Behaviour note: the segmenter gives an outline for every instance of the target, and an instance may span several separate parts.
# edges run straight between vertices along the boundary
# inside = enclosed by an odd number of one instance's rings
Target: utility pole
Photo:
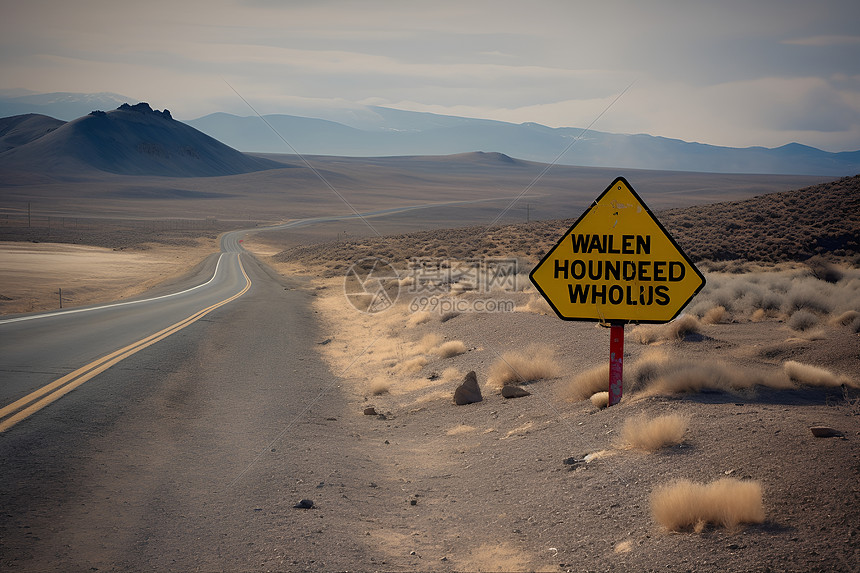
[[[63,308],[62,289],[60,286],[58,293],[59,293],[59,308],[61,309]]]

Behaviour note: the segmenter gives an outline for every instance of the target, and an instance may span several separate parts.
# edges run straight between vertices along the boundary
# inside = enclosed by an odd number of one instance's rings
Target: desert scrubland
[[[849,571],[858,564],[860,449],[860,269],[857,264],[859,178],[847,178],[827,185],[752,199],[657,214],[706,275],[707,285],[679,318],[665,325],[627,325],[623,401],[607,409],[609,330],[592,323],[561,322],[527,280],[532,264],[561,236],[572,220],[425,232],[279,249],[262,234],[248,246],[282,273],[313,276],[314,307],[328,335],[318,345],[354,411],[355,431],[386,474],[402,483],[403,520],[379,520],[367,533],[389,556],[389,563],[427,569],[548,570]],[[394,302],[383,311],[366,313],[370,298],[350,285],[350,264],[365,257],[391,260],[394,271],[381,275]],[[518,261],[520,274],[501,287],[481,290],[457,274],[457,261],[491,257]],[[455,406],[454,389],[473,371],[483,400]]]
[[[390,570],[508,570],[851,571],[858,561],[860,478],[860,270],[858,266],[859,179],[846,178],[818,186],[753,197],[752,187],[728,197],[715,190],[685,206],[656,214],[707,277],[707,285],[677,320],[665,325],[626,326],[624,399],[607,409],[609,331],[597,324],[561,322],[529,283],[527,273],[574,219],[525,221],[521,211],[492,225],[478,224],[501,203],[370,218],[373,230],[359,220],[248,236],[245,246],[278,272],[296,278],[310,295],[322,335],[316,345],[334,378],[322,390],[337,393],[352,414],[336,423],[342,439],[360,447],[375,477],[365,485],[360,514],[331,513],[338,489],[297,481],[285,495],[315,500],[316,509],[300,516],[291,534],[313,556],[322,518],[339,523],[361,523],[339,534],[364,539],[377,557],[359,568]],[[5,227],[3,236],[29,241],[4,247],[4,263],[27,284],[77,280],[89,297],[75,302],[123,296],[176,275],[214,251],[219,230],[241,227],[241,219],[224,223],[237,198],[223,196],[224,211],[188,230],[158,228],[158,217],[169,211],[188,213],[185,198],[158,199],[136,230],[90,228],[89,234],[41,228]],[[516,272],[500,284],[477,289],[457,273],[461,262],[490,259],[516,265]],[[380,313],[359,312],[375,302],[350,269],[361,259],[390,261]],[[455,389],[473,372],[482,401],[456,406]],[[0,293],[28,310],[39,308],[25,289],[13,291],[8,273]],[[550,192],[546,205],[575,218],[571,200]],[[393,185],[373,200],[382,209],[398,189]],[[290,219],[290,213],[269,210],[268,224]],[[53,285],[42,296],[52,305],[57,294]],[[264,221],[258,202],[248,218]],[[666,194],[656,207],[678,205]],[[312,214],[306,205],[293,214]]]

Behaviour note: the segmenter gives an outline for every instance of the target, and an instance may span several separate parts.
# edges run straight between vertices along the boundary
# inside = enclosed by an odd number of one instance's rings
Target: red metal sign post
[[[614,405],[621,401],[622,393],[623,359],[624,337],[624,323],[612,323],[610,330],[610,365],[609,388],[609,406]]]

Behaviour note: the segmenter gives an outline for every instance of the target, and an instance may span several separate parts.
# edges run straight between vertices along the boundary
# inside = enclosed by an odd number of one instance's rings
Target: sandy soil
[[[8,314],[57,309],[60,303],[59,288],[62,292],[64,308],[128,298],[145,291],[162,282],[185,272],[211,253],[218,251],[217,239],[196,239],[196,246],[172,246],[161,244],[143,244],[133,249],[116,250],[93,246],[53,243],[0,242],[0,266],[3,270],[0,280],[0,314]]]
[[[785,390],[753,385],[736,391],[628,392],[620,405],[605,409],[570,398],[571,379],[608,360],[608,330],[592,324],[559,321],[535,296],[524,277],[519,292],[494,292],[493,298],[513,301],[515,312],[415,312],[407,292],[392,309],[376,314],[358,314],[344,295],[344,278],[317,278],[315,307],[329,335],[317,342],[353,407],[350,435],[360,436],[380,472],[402,483],[402,496],[382,503],[412,506],[402,520],[377,518],[364,534],[389,557],[380,567],[387,570],[700,571],[854,571],[860,561],[860,403],[857,389],[847,386],[826,388],[793,383]],[[704,373],[715,360],[743,379],[759,377],[782,379],[786,360],[819,366],[857,386],[860,369],[860,338],[853,327],[833,319],[802,333],[789,327],[784,317],[773,313],[756,321],[728,315],[681,338],[665,336],[648,345],[636,343],[628,326],[624,362],[631,369],[649,351],[701,365]],[[729,476],[762,484],[765,522],[728,529],[710,524],[700,532],[669,533],[652,517],[650,496],[655,489],[679,478],[705,483]],[[655,416],[668,413],[690,416],[690,426],[680,444],[649,453],[627,447],[619,437],[625,420],[640,415]],[[507,401],[487,382],[494,364],[509,351],[525,352],[526,363],[549,351],[556,373],[525,386],[532,395]],[[452,393],[467,371],[475,370],[485,399],[480,403],[455,407]],[[815,438],[809,428],[820,423],[840,430],[842,437]],[[462,353],[443,358],[442,345],[462,341]],[[284,264],[276,266],[281,273],[298,273],[301,268]],[[566,463],[590,455],[589,462]],[[378,415],[364,415],[370,406]]]

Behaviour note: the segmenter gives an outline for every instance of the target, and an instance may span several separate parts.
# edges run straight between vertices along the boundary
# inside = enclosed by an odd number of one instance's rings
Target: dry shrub
[[[623,387],[626,392],[636,391],[650,385],[660,374],[666,367],[669,358],[665,351],[657,349],[649,349],[643,353],[637,361],[631,365],[625,365],[623,381]]]
[[[590,398],[591,403],[596,407],[601,409],[608,407],[609,403],[609,392],[607,391],[593,393]]]
[[[835,374],[823,368],[794,361],[788,361],[783,364],[783,369],[789,379],[801,385],[812,386],[835,387],[843,385],[858,386],[844,375]]]
[[[704,313],[701,321],[705,324],[717,324],[723,321],[725,317],[726,313],[725,307],[721,306],[715,306]]]
[[[689,392],[699,392],[703,390],[732,391],[746,389],[758,385],[779,389],[786,389],[795,387],[784,374],[777,374],[754,372],[715,361],[698,361],[675,358],[670,358],[664,354],[656,352],[646,354],[629,369],[631,375],[625,376],[624,385],[627,392],[641,393],[645,395],[670,394]]]
[[[435,351],[441,358],[450,358],[464,353],[468,350],[462,341],[456,340],[458,341],[448,341],[439,346]]]
[[[754,311],[753,312],[750,318],[751,322],[760,322],[764,321],[767,317],[767,312],[763,309],[759,308]]]
[[[376,396],[385,394],[389,392],[391,387],[391,382],[383,378],[375,378],[368,384],[368,389],[369,393]]]
[[[678,414],[667,414],[651,419],[644,415],[634,417],[626,420],[622,430],[622,439],[627,446],[652,452],[663,447],[681,443],[689,425],[690,417]]]
[[[402,374],[414,373],[420,371],[428,362],[424,356],[418,356],[413,358],[403,361],[396,366],[396,371]]]
[[[516,309],[525,312],[529,312],[541,315],[549,315],[553,314],[552,309],[543,297],[538,295],[532,295],[524,305]]]
[[[573,377],[567,386],[564,393],[567,399],[577,401],[588,399],[595,394],[604,391],[608,394],[610,369],[607,363],[581,373]]]
[[[692,529],[699,533],[709,523],[733,529],[742,523],[761,523],[766,519],[763,506],[761,484],[757,481],[723,478],[709,484],[701,484],[686,480],[681,480],[659,487],[652,493],[651,500],[652,513],[657,522],[670,531],[679,531]]]
[[[428,333],[421,338],[417,345],[417,351],[424,353],[431,353],[443,341],[443,337],[435,333]]]
[[[546,346],[532,345],[523,352],[515,351],[510,351],[503,354],[500,359],[491,365],[488,376],[488,386],[499,389],[506,385],[514,385],[527,383],[543,379],[553,378],[558,375],[560,369],[552,349]]]
[[[855,322],[860,316],[860,312],[853,310],[848,310],[837,316],[831,317],[830,324],[834,326],[848,326]]]
[[[682,340],[687,334],[699,332],[702,325],[700,321],[694,316],[690,314],[685,314],[666,324],[652,325],[640,325],[631,330],[631,336],[639,343],[644,345],[663,340]]]
[[[432,318],[432,314],[427,311],[419,311],[411,314],[407,321],[407,326],[412,327],[428,322]]]
[[[793,313],[788,321],[788,326],[794,330],[799,331],[806,331],[818,324],[819,320],[819,316],[809,310],[801,309]]]

